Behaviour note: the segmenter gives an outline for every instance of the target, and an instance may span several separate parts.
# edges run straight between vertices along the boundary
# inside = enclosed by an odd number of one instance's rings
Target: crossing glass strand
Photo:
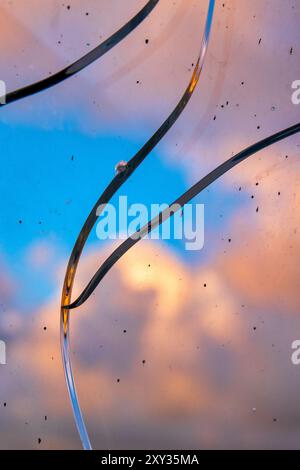
[[[205,60],[213,19],[215,0],[210,0],[208,8],[204,33],[201,44],[200,51],[191,79],[181,99],[168,117],[159,128],[146,143],[131,159],[128,163],[125,171],[118,173],[107,187],[94,206],[87,218],[73,248],[68,264],[62,292],[61,307],[61,339],[62,357],[67,385],[73,409],[75,420],[82,444],[84,449],[91,450],[91,445],[84,421],[81,411],[75,387],[71,364],[70,353],[70,325],[69,306],[71,303],[71,298],[73,285],[79,260],[88,237],[95,224],[98,216],[102,213],[96,210],[101,206],[102,211],[111,198],[150,153],[153,149],[166,134],[177,120],[187,105],[192,95],[199,80]]]
[[[192,199],[207,187],[238,164],[263,149],[281,140],[300,132],[300,123],[283,130],[252,145],[226,161],[213,170],[194,185],[167,208],[146,224],[138,231],[122,243],[105,261],[98,270],[85,288],[76,300],[67,307],[70,309],[74,309],[85,303],[104,277],[119,259],[141,239],[173,215]]]
[[[130,20],[121,28],[102,43],[75,62],[49,77],[9,93],[4,96],[0,97],[0,107],[45,90],[60,83],[76,74],[97,60],[119,43],[137,27],[142,23],[144,19],[148,16],[160,0],[149,0],[145,6]]]

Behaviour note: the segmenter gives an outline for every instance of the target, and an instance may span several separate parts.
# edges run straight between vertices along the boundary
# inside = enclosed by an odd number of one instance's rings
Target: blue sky
[[[200,252],[186,251],[183,244],[171,240],[163,245],[138,244],[111,272],[71,322],[76,377],[85,414],[97,446],[104,446],[103,437],[108,435],[108,447],[155,445],[197,447],[299,447],[299,371],[290,362],[290,346],[299,331],[299,229],[300,137],[294,136],[242,164],[192,201],[205,204],[205,246]],[[179,100],[191,76],[191,66],[198,54],[208,1],[196,0],[161,1],[148,19],[137,30],[102,59],[77,76],[41,94],[0,109],[1,170],[0,179],[0,337],[8,343],[8,365],[0,371],[0,447],[79,447],[62,373],[59,346],[59,303],[64,271],[75,240],[90,209],[113,176],[116,162],[129,159],[162,123]],[[291,103],[291,83],[299,77],[299,2],[295,0],[229,0],[218,3],[206,63],[197,89],[179,121],[118,193],[127,195],[130,203],[170,203],[192,184],[231,155],[262,138],[299,121],[299,108]],[[146,0],[70,0],[71,10],[58,0],[30,0],[14,2],[2,0],[0,8],[0,37],[1,73],[9,91],[57,71],[110,35],[144,4]],[[86,285],[105,253],[94,231],[83,256],[76,280],[77,285]]]

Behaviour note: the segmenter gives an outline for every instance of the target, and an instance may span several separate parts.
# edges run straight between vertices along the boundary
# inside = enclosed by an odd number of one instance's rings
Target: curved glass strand
[[[85,303],[104,277],[119,259],[142,238],[173,215],[192,199],[219,178],[241,162],[263,149],[275,143],[299,132],[300,132],[300,123],[295,125],[266,138],[259,142],[252,145],[226,161],[213,170],[194,185],[187,191],[177,199],[167,208],[146,224],[137,232],[123,242],[104,262],[75,302],[68,306],[70,310],[78,307]]]
[[[169,116],[143,147],[137,153],[128,163],[125,171],[116,175],[95,204],[87,218],[73,248],[67,267],[62,293],[61,306],[61,340],[62,356],[66,380],[72,405],[75,420],[77,427],[84,449],[92,449],[81,411],[75,387],[71,364],[70,353],[70,326],[69,309],[68,307],[71,303],[71,295],[77,268],[80,257],[88,237],[100,213],[96,211],[100,205],[102,210],[111,198],[149,154],[170,129],[184,110],[192,95],[199,80],[205,60],[212,25],[215,2],[215,0],[210,0],[207,14],[204,34],[202,39],[200,51],[195,68],[188,86],[179,102]]]

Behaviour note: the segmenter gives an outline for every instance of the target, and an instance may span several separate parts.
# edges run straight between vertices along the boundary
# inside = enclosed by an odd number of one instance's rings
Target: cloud
[[[252,184],[251,193],[253,198],[246,211],[236,211],[231,226],[233,248],[229,250],[229,256],[221,264],[230,283],[245,297],[259,305],[277,308],[298,314],[299,310],[299,297],[298,293],[299,277],[296,261],[300,254],[299,236],[300,210],[300,204],[299,183],[300,179],[299,166],[297,159],[292,155],[288,158],[275,158],[271,171],[262,173],[257,171],[256,178],[257,183]],[[268,151],[267,159],[272,156]]]
[[[249,3],[232,0],[223,5],[217,3],[211,41],[203,74],[198,87],[182,117],[160,145],[160,152],[168,159],[182,166],[192,182],[219,163],[244,147],[272,133],[297,122],[299,109],[291,101],[291,85],[299,73],[296,38],[298,30],[297,11],[291,2],[288,6],[277,0],[272,9],[267,8],[258,0]],[[115,134],[143,142],[155,131],[177,103],[190,79],[192,66],[198,54],[205,18],[207,2],[190,1],[160,2],[142,25],[98,62],[76,77],[41,94],[4,109],[2,113],[7,123],[19,121],[45,127],[64,129],[66,121],[72,116],[77,128],[92,135]],[[42,9],[38,8],[38,0],[29,0],[25,6],[20,2],[3,4],[1,15],[4,27],[1,31],[0,43],[3,50],[5,66],[2,73],[10,89],[54,72],[86,52],[118,28],[146,2],[140,1],[118,5],[118,16],[110,1],[99,4],[87,2],[84,6],[77,0],[70,3],[70,10],[60,3],[45,1]],[[295,151],[295,137],[273,147],[287,154]],[[244,171],[239,168],[233,171],[240,178],[244,177]],[[34,23],[31,14],[33,8],[35,12]]]

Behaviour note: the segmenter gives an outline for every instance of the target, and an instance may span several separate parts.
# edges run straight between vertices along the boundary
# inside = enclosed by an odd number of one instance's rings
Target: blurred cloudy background
[[[200,252],[187,252],[180,242],[142,241],[117,264],[84,307],[72,313],[72,349],[75,375],[81,404],[95,448],[179,448],[183,449],[240,448],[300,448],[300,368],[291,364],[291,342],[300,338],[299,295],[300,139],[297,135],[258,154],[221,179],[193,201],[205,204],[205,246]],[[68,257],[87,213],[113,175],[116,162],[129,159],[152,134],[175,106],[188,82],[199,50],[208,0],[162,0],[144,23],[111,52],[79,75],[50,90],[1,109],[0,236],[0,339],[7,342],[7,365],[0,367],[0,448],[55,449],[80,448],[62,371],[59,343],[59,308],[61,287]],[[300,121],[300,106],[291,104],[292,82],[300,78],[300,0],[217,0],[211,41],[204,71],[194,96],[176,125],[121,190],[133,202],[170,202],[210,169],[251,143]],[[9,91],[52,73],[81,56],[121,26],[143,6],[146,0],[67,0],[0,0],[0,79],[5,80]],[[113,246],[101,243],[93,233],[81,262],[75,289],[78,293]]]

